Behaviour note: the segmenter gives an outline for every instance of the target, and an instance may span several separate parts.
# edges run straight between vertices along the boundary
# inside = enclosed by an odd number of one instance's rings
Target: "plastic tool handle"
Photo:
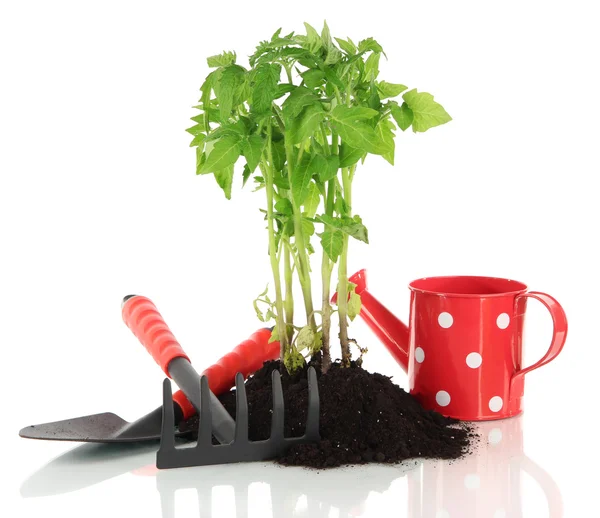
[[[243,373],[244,378],[260,369],[264,362],[278,358],[280,353],[280,346],[278,341],[269,343],[271,336],[271,329],[263,328],[257,331],[214,364],[201,373],[207,377],[210,390],[217,396],[226,392],[235,385],[235,376],[237,372]],[[180,390],[173,394],[173,399],[179,406],[183,413],[183,418],[187,419],[196,414],[196,411],[183,392]]]
[[[168,365],[175,358],[182,357],[190,361],[187,356],[151,300],[142,296],[137,295],[125,297],[122,304],[122,316],[125,323],[144,346],[163,371],[169,376]]]
[[[153,303],[147,297],[133,295],[123,298],[122,311],[123,320],[170,378],[168,367],[170,362],[178,357],[189,359],[171,332]],[[270,343],[271,329],[263,328],[258,330],[211,366],[201,373],[206,376],[211,390],[215,395],[220,395],[230,389],[235,383],[235,376],[238,371],[245,377],[261,368],[264,362],[279,357],[280,347],[278,340]],[[181,390],[173,394],[173,400],[180,408],[183,414],[183,419],[187,419],[196,414],[196,410]]]
[[[250,374],[260,369],[265,361],[271,360],[279,357],[280,351],[279,341],[269,342],[271,335],[271,330],[266,327],[257,331],[214,364],[206,369],[202,374],[206,376],[211,390],[218,395],[230,389],[235,383],[236,372],[240,372],[245,378]]]

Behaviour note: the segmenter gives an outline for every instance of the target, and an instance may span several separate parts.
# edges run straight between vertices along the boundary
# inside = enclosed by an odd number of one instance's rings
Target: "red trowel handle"
[[[125,297],[122,306],[122,315],[125,323],[140,341],[163,370],[169,376],[168,366],[173,359],[181,357],[189,359],[178,342],[153,303],[146,297],[134,295]],[[267,328],[258,330],[202,373],[207,377],[210,389],[216,395],[222,394],[231,388],[235,383],[235,376],[238,371],[246,377],[261,368],[264,362],[279,357],[279,342],[268,343],[271,336],[271,330]],[[173,396],[174,401],[180,406],[185,420],[197,412],[182,392],[178,391]]]

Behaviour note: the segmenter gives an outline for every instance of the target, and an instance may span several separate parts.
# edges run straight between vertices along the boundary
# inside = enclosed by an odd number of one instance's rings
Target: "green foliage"
[[[348,316],[352,322],[360,312],[362,305],[362,301],[360,295],[356,293],[356,285],[348,282],[350,295],[348,301]]]
[[[236,59],[236,55],[234,52],[230,52],[224,51],[222,54],[213,56],[207,58],[207,63],[209,67],[213,68],[220,67],[224,67],[230,64],[235,63]]]
[[[336,262],[342,252],[343,246],[343,232],[340,230],[327,230],[320,235],[321,239],[321,245],[323,249],[331,261]]]
[[[412,112],[413,116],[412,126],[414,132],[424,132],[431,128],[444,124],[452,120],[450,116],[441,105],[434,101],[433,95],[425,92],[418,93],[415,88],[403,95],[403,99]]]
[[[356,42],[349,38],[333,37],[326,22],[320,32],[305,22],[305,34],[282,34],[279,28],[269,39],[261,41],[249,59],[249,66],[238,63],[235,52],[227,51],[208,58],[207,63],[211,70],[202,84],[192,126],[186,130],[192,137],[190,145],[196,149],[196,174],[212,174],[227,198],[231,198],[239,163],[242,185],[252,178],[255,189],[266,193],[265,217],[269,235],[269,258],[273,274],[274,300],[264,290],[253,303],[257,316],[262,322],[275,322],[272,340],[281,340],[285,366],[291,371],[304,364],[303,354],[313,354],[329,341],[329,324],[318,326],[314,316],[323,313],[313,308],[310,257],[315,251],[310,239],[318,236],[323,259],[323,299],[328,301],[332,269],[337,265],[340,277],[345,275],[349,237],[368,244],[368,232],[360,217],[352,213],[351,190],[355,172],[369,154],[379,155],[392,165],[398,161],[395,146],[397,128],[422,132],[452,120],[431,94],[380,79],[380,63],[385,54],[381,45],[373,37]],[[340,281],[340,290],[347,290],[337,298],[349,302],[338,307],[340,325],[360,312],[361,300],[349,283]],[[294,305],[291,284],[295,275],[302,289],[307,324],[297,328],[293,323]],[[395,100],[402,94],[402,103]]]

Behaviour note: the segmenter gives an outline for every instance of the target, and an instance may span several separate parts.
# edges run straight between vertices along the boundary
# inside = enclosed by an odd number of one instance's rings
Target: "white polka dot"
[[[418,363],[422,363],[423,362],[425,358],[425,354],[424,350],[420,347],[417,347],[415,350],[415,359]]]
[[[435,516],[435,518],[451,518],[450,513],[445,509],[441,509],[439,510],[438,510]]]
[[[475,352],[471,352],[473,353],[468,354],[466,358],[466,363],[470,368],[475,369],[476,369],[481,366],[482,362],[482,357],[479,353]]]
[[[497,318],[497,322],[496,320],[497,326],[501,329],[506,329],[508,326],[510,322],[510,318],[508,314],[506,313],[501,313]]]
[[[494,428],[488,432],[488,443],[494,445],[495,445],[499,444],[502,440],[503,435],[501,429],[497,428]]]
[[[496,510],[493,516],[493,518],[506,518],[506,512],[503,508]]]
[[[439,325],[443,328],[449,328],[452,326],[453,322],[453,318],[451,314],[447,312],[441,312],[438,317],[438,321]]]
[[[464,480],[464,484],[466,488],[470,490],[474,490],[479,488],[481,483],[479,475],[475,474],[469,474],[465,476]]]
[[[489,407],[492,412],[498,412],[502,409],[503,405],[503,400],[502,398],[498,396],[493,396],[489,401]]]
[[[438,391],[436,395],[436,401],[438,405],[444,407],[448,406],[451,400],[450,394],[448,392],[444,391]]]

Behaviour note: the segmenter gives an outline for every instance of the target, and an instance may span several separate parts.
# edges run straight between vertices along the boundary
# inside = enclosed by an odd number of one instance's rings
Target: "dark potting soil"
[[[371,462],[396,463],[410,458],[421,457],[444,459],[455,459],[467,454],[476,435],[470,426],[432,411],[425,410],[415,398],[393,383],[389,377],[376,373],[370,373],[358,366],[343,368],[336,362],[324,376],[317,368],[320,400],[320,424],[321,442],[291,446],[278,462],[285,465],[299,465],[318,468],[334,467],[346,464],[359,464]],[[270,361],[245,382],[249,411],[249,440],[266,440],[270,435],[272,401],[271,372],[280,367],[279,361]],[[285,407],[285,437],[301,436],[304,432],[308,403],[308,388],[306,368],[292,376],[283,371],[282,378]],[[230,414],[235,418],[235,389],[218,397]],[[198,418],[194,417],[178,425],[181,431],[197,430]]]

